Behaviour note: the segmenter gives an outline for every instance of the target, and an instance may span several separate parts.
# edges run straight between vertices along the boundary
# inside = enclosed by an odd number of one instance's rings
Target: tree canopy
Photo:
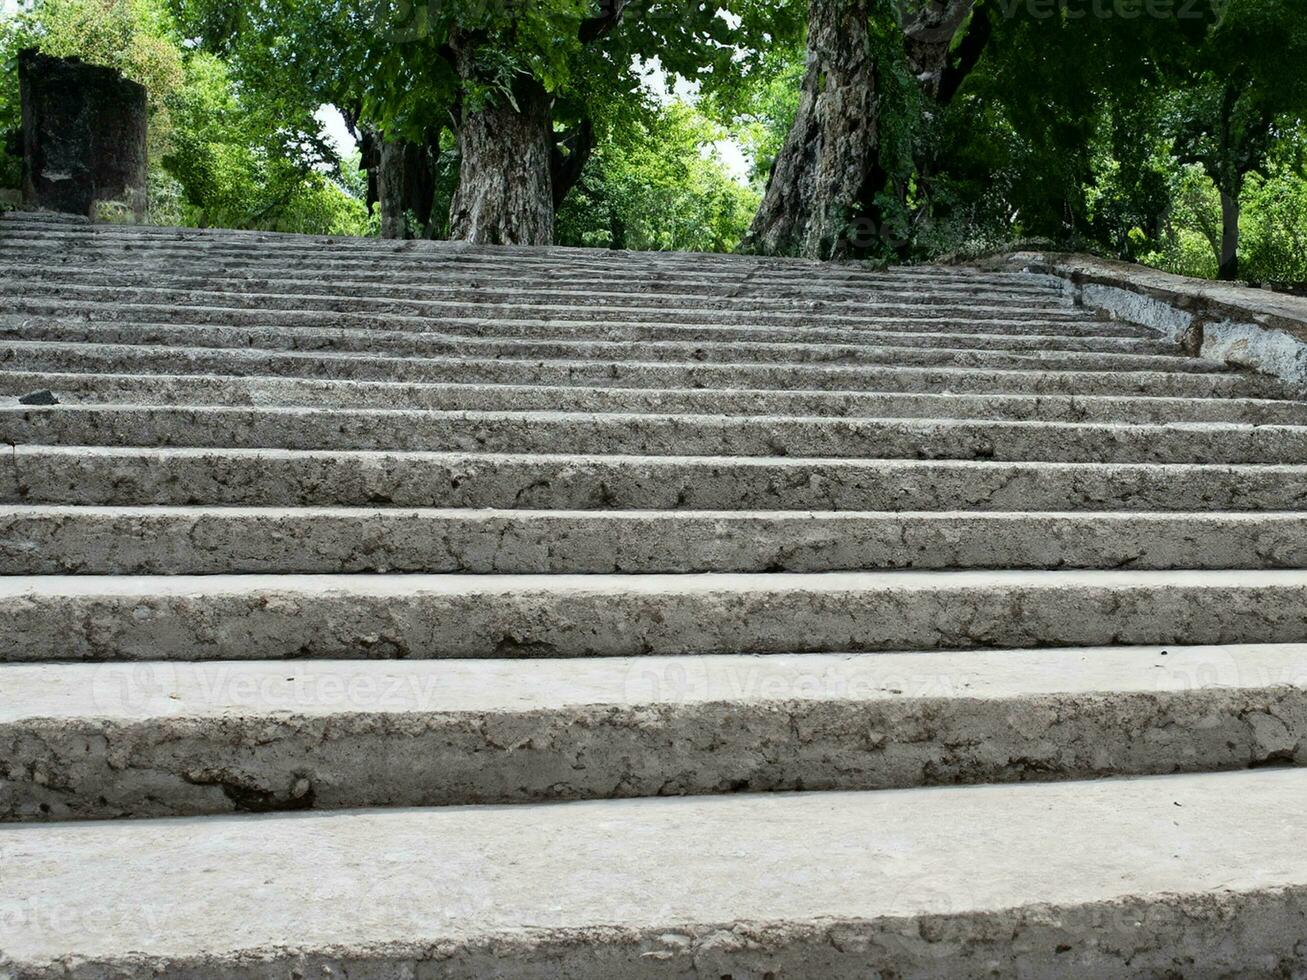
[[[1304,175],[1307,31],[1291,0],[728,0],[686,5],[652,0],[331,0],[28,0],[0,23],[0,129],[19,125],[15,54],[25,46],[112,66],[145,85],[151,97],[151,220],[167,223],[641,249],[733,250],[909,262],[1036,239],[1197,275],[1307,281],[1307,179]],[[353,138],[344,150],[326,136],[321,120],[338,113]],[[0,157],[0,184],[16,186],[20,162]]]

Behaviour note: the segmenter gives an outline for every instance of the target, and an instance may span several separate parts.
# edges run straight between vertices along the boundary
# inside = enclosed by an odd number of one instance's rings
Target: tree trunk
[[[796,118],[773,168],[765,197],[740,250],[748,252],[825,259],[845,256],[855,248],[855,225],[868,191],[879,175],[878,111],[875,61],[870,46],[868,0],[809,0],[807,65]]]
[[[1238,192],[1230,193],[1221,190],[1222,226],[1221,246],[1219,256],[1219,278],[1224,281],[1233,281],[1239,279],[1239,267],[1238,248],[1240,235],[1239,224],[1241,210]]]
[[[382,140],[378,169],[377,192],[381,210],[380,237],[387,239],[403,239],[429,236],[435,189],[435,175],[427,146],[403,140]]]
[[[550,245],[554,235],[554,194],[551,175],[554,150],[550,100],[541,83],[529,76],[517,77],[511,102],[503,93],[476,109],[464,108],[458,138],[461,157],[458,186],[451,205],[450,238],[481,244]],[[466,79],[472,69],[470,56],[463,54],[458,61]]]
[[[975,0],[919,0],[914,10],[904,6],[901,21],[908,64],[922,91],[936,103],[945,104],[951,101],[967,74],[974,68],[990,38],[991,26],[986,9],[977,10],[970,28],[955,48],[955,40],[958,32],[976,6]]]

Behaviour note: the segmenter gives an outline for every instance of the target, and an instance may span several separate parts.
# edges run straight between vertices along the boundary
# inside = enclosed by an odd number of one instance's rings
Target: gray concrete
[[[574,361],[625,361],[737,364],[935,365],[992,368],[1043,368],[1051,370],[1107,370],[1212,373],[1226,370],[1221,364],[1169,354],[1114,349],[1116,338],[1082,345],[1079,340],[1012,338],[944,334],[897,336],[883,335],[873,342],[845,345],[747,342],[552,340],[466,337],[437,333],[319,327],[320,317],[308,317],[289,325],[268,325],[273,316],[257,311],[222,312],[218,319],[248,321],[244,324],[212,323],[211,310],[192,316],[188,310],[181,315],[195,323],[49,321],[44,318],[6,318],[0,325],[0,339],[81,343],[162,343],[182,346],[239,347],[246,343],[267,350],[333,351],[431,357],[447,356]],[[173,308],[116,308],[124,314],[140,314],[146,322],[178,314]]]
[[[562,451],[581,454],[766,456],[1081,462],[1219,463],[1297,464],[1307,458],[1307,426],[1252,426],[1215,423],[1176,423],[1159,426],[936,419],[874,419],[621,414],[589,415],[559,412],[444,412],[205,406],[62,405],[51,407],[0,405],[0,439],[11,444],[163,446],[539,453]]]
[[[0,793],[0,821],[190,815],[178,824],[144,819],[0,827],[0,979],[528,977],[612,978],[1285,976],[1306,972],[1307,863],[1297,845],[1307,787],[1301,774],[1263,769],[1307,763],[1307,404],[1224,350],[1204,360],[1196,331],[1157,330],[1090,309],[1056,276],[713,256],[654,255],[87,225],[38,214],[0,217],[0,554]],[[48,388],[60,405],[19,406],[17,396]],[[721,799],[623,801],[621,797],[720,793]],[[1159,780],[1075,782],[1129,774],[1167,774]]]
[[[736,572],[810,572],[906,569],[1307,569],[1307,512],[1212,514],[969,512],[660,511],[408,510],[396,508],[306,508],[158,507],[0,506],[0,575],[144,575],[401,573],[564,574]]]
[[[433,384],[217,375],[159,375],[25,371],[0,372],[0,399],[40,389],[56,391],[63,404],[283,406],[454,411],[555,411],[599,413],[695,414],[699,415],[989,419],[1007,421],[1162,423],[1173,422],[1229,422],[1256,425],[1307,425],[1307,403],[1291,400],[1093,395],[956,394],[917,392],[658,389],[516,385]]]
[[[349,815],[296,815],[0,829],[6,888],[0,891],[0,945],[10,974],[28,980],[87,980],[94,977],[220,980],[305,976],[484,978],[488,976],[600,978],[813,976],[1024,977],[1280,977],[1307,969],[1300,928],[1307,909],[1307,857],[1300,845],[1307,773],[1268,771],[1085,783],[712,799],[615,801],[527,807],[376,811]]]
[[[558,454],[516,455],[473,453],[29,446],[13,447],[0,462],[0,499],[6,502],[116,506],[150,505],[361,506],[570,510],[801,511],[996,511],[1243,512],[1307,510],[1307,466],[1234,466],[1215,464],[1135,464],[706,457],[593,456]]]
[[[25,820],[159,816],[314,808],[464,804],[782,790],[884,789],[938,784],[1027,781],[1245,768],[1270,761],[1307,763],[1307,647],[1126,648],[914,654],[669,658],[538,661],[99,664],[0,667],[0,754],[9,770],[0,788],[0,818]]]
[[[1103,645],[1289,643],[1307,640],[1307,571],[1011,571],[620,575],[49,576],[0,578],[0,662],[166,660],[532,658],[1051,647]]]
[[[1081,305],[1131,323],[1148,326],[1206,358],[1276,376],[1307,394],[1307,298],[1255,289],[1239,284],[1192,280],[1141,267],[1076,255],[1016,253],[993,264],[1027,269],[1044,277],[1051,276],[1067,282],[1067,295]]]
[[[1274,379],[1238,374],[1049,370],[1046,365],[1028,365],[1024,370],[967,367],[843,366],[816,364],[735,364],[498,360],[451,357],[433,358],[370,356],[346,353],[165,346],[144,340],[134,345],[0,340],[0,361],[24,370],[87,371],[146,373],[201,373],[244,376],[281,376],[325,379],[431,383],[459,383],[638,388],[738,388],[837,391],[1123,395],[1140,394],[1161,397],[1218,397],[1285,398],[1284,385]]]

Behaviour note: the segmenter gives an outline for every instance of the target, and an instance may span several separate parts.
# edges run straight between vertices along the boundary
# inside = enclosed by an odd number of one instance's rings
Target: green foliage
[[[758,193],[734,179],[719,160],[713,145],[727,135],[723,129],[683,102],[673,102],[646,120],[600,145],[579,186],[563,205],[558,217],[559,244],[644,250],[721,252],[733,250],[745,232],[758,204]]]

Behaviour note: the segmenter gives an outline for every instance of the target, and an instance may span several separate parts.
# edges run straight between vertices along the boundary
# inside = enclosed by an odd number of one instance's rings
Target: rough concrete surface
[[[1102,782],[705,799],[594,802],[532,807],[440,809],[2,828],[0,849],[8,885],[0,894],[0,946],[10,974],[23,980],[166,977],[181,980],[300,976],[483,978],[489,976],[603,978],[761,976],[869,977],[1091,976],[1281,977],[1307,967],[1302,938],[1307,860],[1299,843],[1307,773],[1263,771]]]
[[[1307,639],[1307,571],[994,571],[628,575],[37,576],[0,578],[0,657],[9,662],[139,660],[503,658],[911,650],[1172,643],[1207,644],[1303,642]]]
[[[72,507],[0,506],[0,575],[80,574],[375,573],[556,573],[799,572],[893,569],[1045,568],[1050,569],[1295,569],[1307,567],[1307,512],[1206,514],[1194,513],[897,512],[410,510],[395,508]]]
[[[1236,284],[1189,279],[1138,266],[1077,255],[1016,253],[996,263],[1056,277],[1070,284],[1070,293],[1081,305],[1105,312],[1124,321],[1152,327],[1202,357],[1277,376],[1300,392],[1307,392],[1307,299]]]
[[[1307,646],[1155,647],[908,654],[444,662],[185,663],[0,666],[0,818],[29,819],[142,816],[347,807],[486,803],[777,790],[882,789],[938,784],[1070,779],[1109,775],[1202,771],[1307,762]]]
[[[18,446],[8,452],[8,479],[0,479],[0,498],[9,503],[120,505],[376,506],[576,510],[887,511],[918,510],[1015,511],[1027,510],[1219,512],[1307,510],[1307,466],[1196,464],[1129,464],[748,457],[623,456],[240,449]]]

